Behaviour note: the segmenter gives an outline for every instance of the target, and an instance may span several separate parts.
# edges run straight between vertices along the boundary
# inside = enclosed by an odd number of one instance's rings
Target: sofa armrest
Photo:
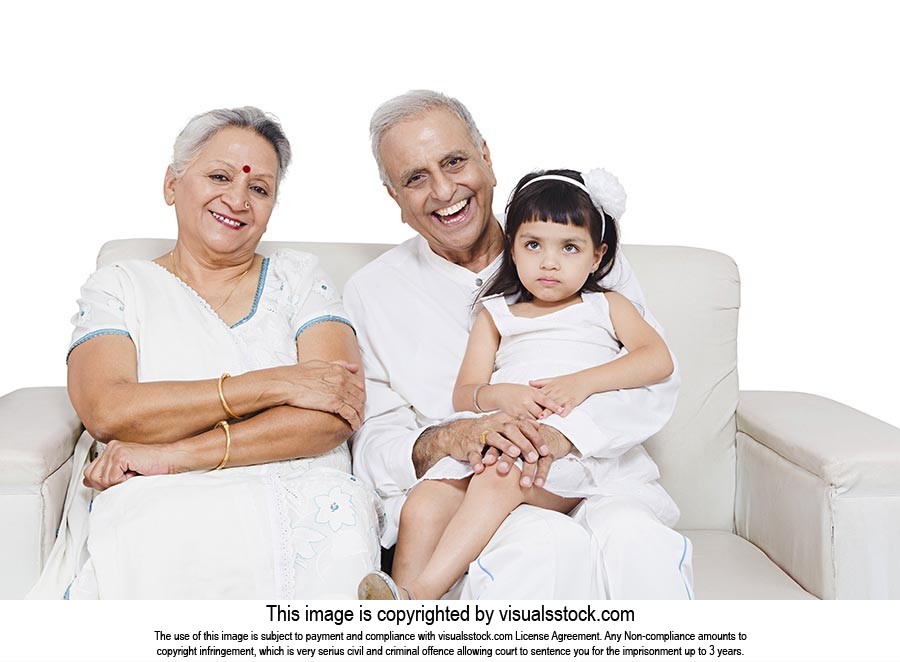
[[[72,454],[75,443],[83,431],[83,427],[68,398],[65,388],[61,387],[23,388],[0,397],[0,464],[3,468],[0,478],[0,492],[40,485],[44,480],[58,469]]]
[[[0,548],[0,599],[21,598],[37,579],[52,545],[59,522],[72,467],[71,457],[76,442],[84,429],[71,406],[64,387],[22,389],[0,397],[0,529],[4,541]]]
[[[900,466],[900,429],[839,403],[814,395],[786,392],[741,392],[737,413],[737,487],[735,509],[737,533],[759,547],[809,592],[823,598],[900,598]]]

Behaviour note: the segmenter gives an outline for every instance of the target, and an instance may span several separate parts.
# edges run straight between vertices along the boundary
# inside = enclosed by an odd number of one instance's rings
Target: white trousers
[[[692,545],[689,539],[659,521],[652,509],[643,502],[633,497],[617,496],[613,497],[591,497],[580,504],[571,514],[573,520],[591,532],[593,540],[599,549],[598,582],[603,588],[603,596],[609,599],[693,599]]]
[[[527,505],[519,506],[503,523],[480,556],[469,567],[468,573],[444,597],[466,599],[692,599],[693,586],[690,540],[660,522],[651,509],[639,500],[631,497],[591,497],[580,504],[569,516]]]
[[[446,594],[444,598],[525,600],[532,599],[593,599],[599,597],[598,586],[594,581],[597,558],[596,549],[587,530],[577,524],[567,515],[528,505],[521,505],[506,518],[478,558],[470,564],[467,574]]]

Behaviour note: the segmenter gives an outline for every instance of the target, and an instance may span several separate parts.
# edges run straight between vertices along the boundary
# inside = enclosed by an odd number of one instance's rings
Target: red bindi
[[[251,167],[248,165],[244,165],[242,169],[244,173],[248,173],[251,171]]]

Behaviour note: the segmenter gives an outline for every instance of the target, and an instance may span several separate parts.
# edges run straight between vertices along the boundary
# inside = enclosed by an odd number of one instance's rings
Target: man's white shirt
[[[394,544],[405,493],[417,480],[412,462],[412,446],[426,428],[455,418],[451,395],[464,354],[471,326],[481,306],[474,303],[479,290],[500,265],[500,256],[478,274],[436,255],[419,235],[392,249],[356,273],[345,286],[344,305],[355,326],[363,357],[367,388],[366,422],[353,439],[354,473],[375,488],[384,501],[388,519],[382,541],[386,547]],[[677,369],[670,378],[652,386],[593,395],[565,419],[555,415],[543,421],[562,432],[582,455],[610,460],[610,493],[632,496],[646,504],[664,524],[672,525],[678,516],[677,507],[657,483],[658,469],[640,444],[666,424],[674,408],[680,379]],[[630,299],[661,334],[662,330],[646,309],[644,297],[629,265],[620,251],[614,269],[601,283]]]

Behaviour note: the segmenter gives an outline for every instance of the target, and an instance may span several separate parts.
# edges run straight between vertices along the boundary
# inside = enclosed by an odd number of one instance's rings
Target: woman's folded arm
[[[125,336],[109,335],[95,338],[75,348],[69,357],[68,390],[73,405],[91,435],[100,441],[121,440],[142,443],[166,443],[195,437],[209,430],[220,420],[232,420],[224,408],[219,393],[219,380],[137,382],[137,359],[133,343]],[[300,364],[253,371],[228,378],[222,382],[223,395],[232,412],[243,418],[285,405],[298,410],[315,410],[338,415],[354,429],[360,425],[364,402],[359,353],[352,331],[344,324],[326,322],[309,328],[297,339]],[[332,417],[317,419],[318,424],[333,426]],[[294,418],[294,411],[279,415]]]

